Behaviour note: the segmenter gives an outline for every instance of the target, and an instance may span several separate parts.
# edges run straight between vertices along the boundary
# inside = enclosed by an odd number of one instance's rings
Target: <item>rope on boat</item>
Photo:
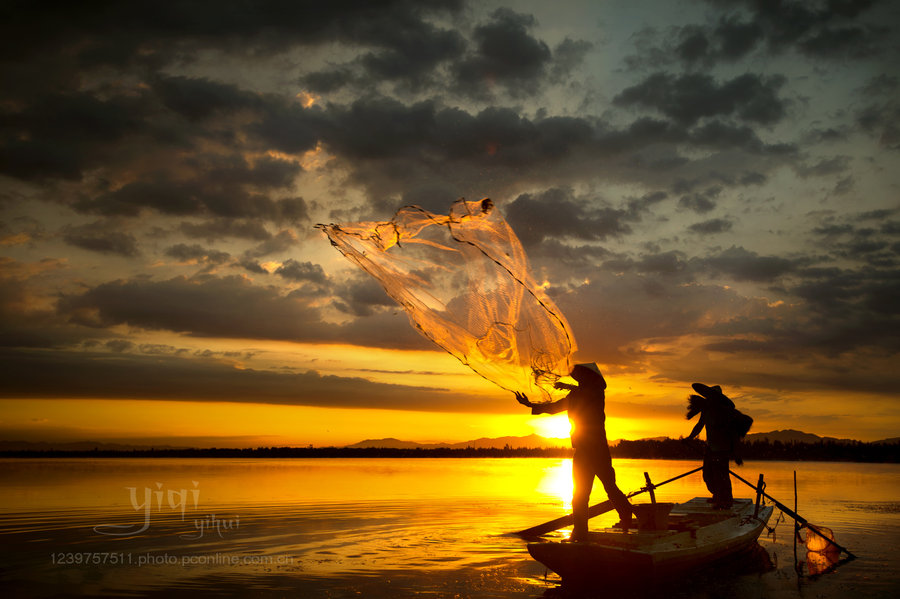
[[[785,521],[785,516],[784,512],[779,511],[778,515],[774,523],[771,527],[766,524],[765,527],[768,533],[771,537],[773,542],[776,542],[776,531],[778,524]]]

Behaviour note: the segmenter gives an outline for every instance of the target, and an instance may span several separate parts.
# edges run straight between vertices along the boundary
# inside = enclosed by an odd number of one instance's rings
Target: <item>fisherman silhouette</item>
[[[588,532],[588,505],[594,477],[598,477],[620,517],[620,522],[615,525],[627,531],[631,524],[632,513],[631,506],[623,492],[617,487],[605,430],[605,396],[606,382],[595,362],[575,365],[570,375],[578,384],[574,385],[558,382],[554,385],[558,389],[570,389],[570,394],[555,402],[531,403],[524,393],[515,392],[518,402],[532,409],[532,414],[555,414],[566,410],[572,426],[571,443],[575,451],[573,459],[573,505],[574,527],[570,539],[574,541],[585,540]]]
[[[738,451],[740,439],[750,430],[753,419],[737,410],[732,400],[726,397],[719,386],[710,387],[700,383],[693,383],[692,388],[700,395],[689,395],[686,419],[691,419],[699,413],[700,417],[687,439],[694,439],[706,427],[706,448],[703,461],[703,479],[712,496],[711,501],[715,509],[729,509],[733,502],[732,488],[729,473],[729,462],[732,458],[738,466],[743,463]]]

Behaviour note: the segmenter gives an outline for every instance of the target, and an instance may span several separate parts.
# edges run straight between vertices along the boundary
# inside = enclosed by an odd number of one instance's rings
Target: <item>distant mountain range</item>
[[[457,443],[438,443],[426,444],[399,440],[394,438],[374,439],[367,439],[345,447],[352,448],[431,449],[439,448],[464,449],[469,447],[481,449],[486,448],[503,448],[507,446],[511,448],[547,448],[570,447],[569,439],[546,438],[536,434],[525,436],[509,436],[494,438],[483,438]]]
[[[376,439],[369,439],[347,446],[349,448],[380,448],[413,449],[451,448],[456,449],[471,447],[476,448],[503,448],[507,445],[511,448],[536,448],[569,447],[569,439],[561,439],[547,438],[533,434],[526,436],[510,436],[495,438],[481,438],[469,441],[450,444],[446,443],[426,444],[399,440],[394,438]],[[840,439],[832,437],[823,437],[810,433],[789,429],[760,433],[748,434],[745,438],[746,442],[763,441],[787,443],[816,443],[821,442],[856,443],[850,439]],[[873,442],[878,444],[885,443],[900,443],[900,437]],[[641,440],[664,440],[668,437],[654,437]],[[610,445],[614,446],[618,444],[619,440],[610,441]]]
[[[788,443],[795,442],[811,443],[826,442],[855,442],[850,439],[840,439],[832,437],[823,437],[813,434],[791,429],[787,429],[761,433],[751,433],[746,436],[745,440],[750,442],[755,441],[763,441]]]
[[[395,438],[367,439],[344,447],[351,448],[428,449],[442,448],[457,449],[473,448],[482,449],[493,448],[502,449],[507,447],[511,449],[524,448],[547,448],[570,447],[569,438],[548,438],[535,434],[524,436],[508,436],[493,438],[482,438],[456,443],[421,443],[400,440]],[[92,451],[96,449],[103,451],[114,451],[186,449],[186,446],[156,445],[133,445],[122,443],[107,443],[86,441],[74,442],[48,442],[0,441],[0,452],[9,451]],[[817,443],[821,442],[856,443],[854,440],[820,436],[791,429],[748,434],[745,440],[750,442],[761,441],[788,443]],[[874,444],[900,444],[900,436],[872,442]],[[609,445],[616,446],[620,440],[612,440]],[[653,437],[652,440],[665,440],[667,437]]]
[[[453,448],[457,449],[469,447],[478,448],[502,448],[506,446],[513,448],[540,448],[569,447],[569,439],[547,438],[533,434],[526,436],[510,436],[495,438],[481,438],[469,441],[450,444],[444,443],[426,444],[399,440],[394,438],[376,439],[369,439],[347,446],[349,448],[386,448],[409,449]],[[856,440],[826,437],[791,429],[749,434],[744,439],[749,442],[762,441],[788,443],[817,443],[821,442],[856,443]],[[876,444],[889,444],[900,443],[900,437],[896,437],[872,442]],[[664,440],[668,437],[654,437],[641,440]],[[609,445],[616,446],[620,440],[612,440]]]

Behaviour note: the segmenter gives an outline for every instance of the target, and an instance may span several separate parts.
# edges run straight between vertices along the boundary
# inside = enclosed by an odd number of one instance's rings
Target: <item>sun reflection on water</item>
[[[540,494],[553,497],[561,501],[565,510],[571,510],[571,504],[573,484],[572,471],[572,459],[564,459],[542,468],[542,475],[537,484],[535,491]]]

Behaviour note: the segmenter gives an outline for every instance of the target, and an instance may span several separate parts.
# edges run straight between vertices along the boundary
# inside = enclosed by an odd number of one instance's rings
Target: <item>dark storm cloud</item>
[[[144,128],[140,115],[147,111],[142,99],[118,96],[105,99],[98,98],[88,92],[74,91],[69,93],[55,93],[29,98],[20,104],[14,101],[0,107],[0,173],[26,180],[39,180],[46,177],[79,180],[84,170],[95,167],[115,157],[113,147]],[[10,92],[4,88],[4,95],[9,99]]]
[[[551,59],[551,51],[544,42],[531,36],[528,30],[536,24],[533,16],[520,14],[506,8],[500,8],[493,13],[491,22],[477,27],[472,34],[478,50],[475,54],[456,65],[456,82],[464,89],[475,95],[487,92],[493,84],[503,84],[512,95],[521,95],[535,91],[537,83]]]
[[[286,279],[296,281],[308,281],[323,284],[327,282],[327,277],[324,271],[320,265],[309,262],[300,262],[293,259],[288,259],[279,267],[273,273]]]
[[[690,280],[691,274],[683,252],[669,251],[642,255],[637,259],[629,257],[618,257],[604,260],[601,266],[604,270],[618,275],[627,274],[631,275],[636,274],[643,277],[643,291],[651,295],[659,295],[666,286],[682,281]]]
[[[203,78],[177,77],[158,77],[153,82],[153,87],[163,105],[191,121],[199,121],[223,113],[231,113],[241,110],[255,110],[261,107],[262,99],[256,94],[240,90],[234,86],[216,82]]]
[[[900,351],[900,308],[900,272],[895,267],[891,269],[804,269],[800,274],[800,282],[787,290],[796,300],[789,318],[780,318],[776,312],[770,318],[747,321],[736,319],[713,328],[709,332],[722,337],[708,348],[738,355],[784,356],[796,361],[796,355],[852,358],[855,351],[861,355],[873,350],[880,357],[893,355]],[[877,387],[880,392],[888,391],[881,382]],[[754,336],[752,340],[741,337],[749,333]],[[842,389],[854,383],[837,384]]]
[[[816,312],[834,322],[844,318],[845,324],[839,328],[850,332],[861,321],[870,321],[869,329],[879,321],[887,328],[877,335],[893,334],[900,325],[896,318],[900,311],[900,306],[897,302],[900,291],[900,273],[896,271],[877,271],[869,269],[861,269],[856,271],[837,269],[824,269],[817,271],[810,271],[807,275],[807,280],[791,290],[808,302]],[[892,344],[896,346],[899,342],[895,340]],[[849,337],[846,342],[851,343]]]
[[[790,273],[797,268],[797,264],[791,260],[776,256],[760,256],[755,252],[749,251],[741,247],[733,246],[715,255],[698,260],[698,264],[714,273],[726,275],[737,281],[771,282],[786,274]]]
[[[660,253],[645,255],[635,262],[635,269],[639,272],[666,275],[673,275],[683,272],[687,267],[685,256],[682,252],[674,251],[669,251]]]
[[[547,264],[555,267],[564,266],[570,269],[572,273],[581,273],[582,278],[595,269],[598,262],[609,259],[614,255],[611,251],[603,247],[595,245],[574,245],[569,242],[565,243],[555,238],[547,238],[538,246],[532,246],[528,248],[529,258],[535,264]],[[547,292],[553,295],[552,286]]]
[[[712,186],[700,192],[682,196],[679,200],[678,205],[683,208],[689,209],[700,214],[704,214],[710,212],[716,207],[716,203],[715,199],[722,193],[722,186]]]
[[[622,365],[644,360],[643,340],[705,333],[715,340],[708,348],[743,356],[850,351],[863,345],[896,351],[898,225],[886,213],[864,222],[820,222],[822,242],[817,257],[759,255],[725,237],[744,213],[726,211],[737,192],[769,194],[771,189],[734,190],[735,186],[779,185],[775,170],[816,181],[851,201],[858,161],[840,154],[845,148],[811,152],[806,144],[851,141],[861,131],[888,149],[900,149],[897,77],[877,76],[859,94],[840,126],[824,121],[794,146],[786,116],[804,89],[798,78],[745,71],[766,64],[762,52],[799,52],[813,58],[861,57],[885,36],[861,20],[868,3],[716,3],[704,23],[646,33],[640,73],[629,87],[603,90],[617,101],[600,117],[575,112],[556,117],[543,109],[528,113],[511,103],[567,81],[593,48],[589,42],[567,38],[551,49],[533,17],[504,8],[471,25],[459,2],[410,2],[257,3],[252,10],[233,4],[112,3],[99,9],[77,5],[22,4],[0,15],[0,172],[45,190],[43,198],[95,215],[133,219],[156,214],[183,222],[173,232],[189,236],[188,243],[161,245],[168,259],[246,269],[253,277],[138,278],[86,285],[62,297],[57,313],[26,310],[35,298],[10,280],[1,289],[3,344],[36,347],[72,346],[90,336],[100,351],[82,356],[21,356],[10,365],[60,367],[63,383],[80,367],[124,396],[201,394],[192,373],[235,401],[253,396],[222,388],[258,385],[278,401],[296,401],[285,388],[310,385],[300,401],[317,401],[319,378],[251,370],[245,377],[226,365],[175,363],[179,349],[154,348],[112,332],[123,326],[201,336],[273,339],[431,350],[381,288],[368,279],[336,282],[315,263],[290,258],[271,274],[259,262],[297,250],[297,230],[316,206],[297,196],[300,154],[319,148],[333,159],[327,170],[368,193],[370,205],[336,210],[386,213],[399,200],[441,209],[461,193],[460,186],[517,199],[503,206],[514,229],[553,278],[551,292],[577,330],[583,351]],[[222,56],[245,66],[289,48],[295,52],[277,57],[297,68],[277,75],[321,93],[349,88],[310,107],[292,96],[264,93],[196,73]],[[133,257],[138,245],[127,229],[88,225],[61,230],[67,244]],[[695,213],[680,240],[653,240],[616,254],[598,243],[623,241],[645,218],[690,218],[675,207]],[[724,287],[732,282],[756,282],[793,307],[789,314]],[[608,198],[572,190],[607,181],[630,185],[636,197]],[[133,390],[151,368],[137,354],[172,358],[147,391]],[[306,50],[318,61],[327,43],[345,61],[307,75]],[[715,243],[732,248],[693,258],[666,244]],[[367,386],[338,380],[334,389],[365,406]],[[215,249],[233,238],[255,242],[248,252],[233,256]],[[239,81],[276,81],[262,71],[234,76]],[[728,65],[728,76],[707,67],[751,57],[752,63]],[[855,260],[857,270],[810,266]],[[347,322],[329,325],[322,317],[337,311]],[[457,31],[438,24],[449,14]],[[738,198],[749,211],[755,198]],[[686,71],[663,72],[675,62]],[[723,287],[699,284],[712,278]]]
[[[710,75],[692,73],[676,76],[666,73],[656,73],[634,86],[625,89],[614,97],[613,103],[620,106],[638,106],[654,109],[682,124],[692,124],[705,117],[734,116],[748,122],[766,125],[777,123],[785,116],[787,102],[778,97],[777,93],[786,81],[780,76],[765,77],[748,73],[718,84]]]
[[[137,346],[137,349],[140,353],[148,355],[158,355],[181,354],[189,352],[184,348],[177,348],[177,347],[165,344],[156,344],[144,343]]]
[[[56,320],[65,321],[72,331],[69,337],[83,339],[115,325],[127,325],[138,329],[170,331],[198,337],[286,340],[312,343],[337,342],[392,349],[434,349],[433,345],[411,327],[402,311],[371,281],[358,281],[337,291],[337,296],[349,312],[363,317],[341,324],[328,324],[323,320],[321,310],[312,304],[321,304],[325,288],[310,293],[296,292],[285,294],[279,287],[255,285],[242,276],[200,276],[190,279],[181,276],[160,282],[142,278],[109,282],[95,286],[80,294],[63,296],[58,303]],[[308,269],[308,283],[322,286],[319,269],[313,264]],[[9,306],[12,315],[22,310],[13,303]],[[260,266],[258,274],[269,274]]]
[[[466,45],[464,38],[458,32],[438,28],[417,18],[408,17],[404,19],[374,19],[370,22],[357,24],[354,30],[354,43],[373,45],[376,49],[363,54],[353,62],[306,75],[300,80],[314,93],[327,93],[348,85],[368,87],[388,81],[395,82],[413,90],[432,85],[433,71],[443,64],[462,55]]]
[[[766,144],[762,142],[754,130],[748,126],[739,126],[731,125],[715,119],[697,126],[690,130],[688,141],[692,144],[701,148],[725,150],[732,149],[740,149],[749,153],[758,154],[780,154],[787,155],[796,152],[796,147],[789,144]]]
[[[861,96],[865,99],[866,105],[855,113],[855,121],[864,131],[877,139],[882,147],[893,150],[900,150],[900,102],[897,98],[900,87],[900,78],[892,75],[881,74],[872,78],[860,91]]]
[[[250,258],[260,258],[274,254],[285,252],[299,243],[299,240],[294,232],[290,230],[283,230],[278,233],[261,242],[261,243],[245,252],[245,257]]]
[[[6,164],[18,177],[80,178],[89,170],[102,168],[104,177],[84,183],[77,194],[50,196],[90,214],[136,216],[149,209],[164,214],[297,223],[309,218],[307,202],[293,195],[292,184],[302,170],[297,162],[266,155],[269,150],[298,154],[322,146],[352,172],[352,181],[370,187],[376,197],[382,194],[380,186],[391,187],[394,194],[412,193],[426,184],[433,189],[487,170],[499,180],[518,176],[516,169],[531,168],[534,176],[562,171],[555,167],[568,164],[569,176],[588,176],[596,171],[591,159],[621,159],[631,168],[609,170],[621,177],[642,177],[648,167],[661,175],[688,160],[676,155],[650,162],[635,153],[660,144],[685,144],[711,150],[737,149],[761,155],[794,151],[790,146],[763,144],[751,129],[713,120],[692,128],[642,117],[618,130],[595,118],[539,116],[529,119],[513,108],[489,107],[477,113],[427,100],[408,105],[394,99],[375,96],[361,98],[348,105],[303,106],[292,98],[250,93],[235,86],[197,78],[153,76],[150,87],[133,90],[111,89],[103,92],[103,99],[83,100],[92,108],[80,110],[103,118],[105,105],[128,105],[128,117],[117,117],[123,110],[112,110],[112,122],[86,138],[93,144],[89,149],[77,133],[84,124],[57,130],[44,127],[34,108],[13,109],[5,118],[12,134],[0,142],[17,157]],[[766,120],[779,111],[774,97],[765,96],[775,85],[747,75],[715,88],[727,112],[752,120]],[[36,144],[50,153],[42,168],[18,170],[17,161],[37,154],[17,151],[22,143]],[[586,49],[586,45],[568,40],[558,46],[571,66]],[[725,97],[746,80],[751,94],[738,103]],[[496,22],[524,28],[524,17],[502,13]],[[50,169],[59,153],[78,157],[61,170]],[[255,231],[232,230],[232,234],[265,238],[259,226]],[[103,182],[117,179],[120,172],[128,175],[120,185]],[[176,164],[167,158],[174,150],[181,158]],[[198,224],[192,223],[193,235],[203,235]],[[403,169],[391,164],[403,160]]]
[[[702,149],[708,157],[729,150],[755,155],[739,162],[737,153],[715,170],[715,176],[735,182],[752,165],[757,173],[794,161],[798,149],[791,144],[764,144],[750,128],[728,125],[714,120],[690,129],[680,124],[643,117],[620,129],[598,119],[587,117],[550,117],[539,115],[529,119],[512,108],[493,107],[474,113],[458,108],[445,108],[430,100],[409,105],[387,98],[362,98],[348,106],[332,105],[320,115],[324,126],[321,144],[332,154],[346,160],[354,182],[367,187],[374,198],[427,187],[437,188],[465,181],[489,180],[495,188],[526,181],[542,185],[594,178],[603,174],[615,179],[665,185],[675,175],[690,171],[691,160],[677,151],[681,147]],[[372,206],[388,212],[395,205]],[[710,168],[704,168],[703,177],[710,178]]]
[[[711,34],[722,56],[730,60],[735,60],[752,51],[761,40],[764,33],[762,26],[755,22],[741,22],[735,17],[723,17],[715,27]]]
[[[853,176],[848,176],[839,180],[835,185],[833,189],[833,193],[837,195],[846,195],[850,193],[855,187],[856,181]]]
[[[801,51],[811,55],[828,56],[844,54],[863,56],[871,52],[863,40],[878,35],[878,30],[847,23],[872,7],[876,2],[872,0],[861,0],[857,2],[843,1],[833,1],[820,6],[799,2],[770,2],[748,3],[754,13],[755,21],[763,29],[770,48],[779,49],[793,44]]]
[[[873,135],[883,147],[893,150],[900,150],[900,103],[894,102],[887,102],[882,104],[872,104],[857,113],[856,121],[863,130]]]
[[[761,185],[765,183],[768,178],[764,174],[756,172],[747,172],[740,177],[739,183],[746,186],[755,185]]]
[[[262,147],[269,147],[287,153],[299,153],[314,150],[320,135],[329,128],[327,117],[320,108],[303,109],[297,104],[271,97],[261,112],[258,121],[248,127],[248,133],[262,142]]]
[[[47,234],[45,229],[41,223],[32,217],[15,217],[7,221],[0,221],[0,246],[25,245],[33,245],[35,241],[45,238]],[[3,199],[0,199],[0,208],[4,204]]]
[[[562,239],[601,240],[611,236],[617,236],[630,232],[629,222],[635,219],[634,215],[622,209],[598,208],[586,198],[576,198],[572,190],[565,188],[553,188],[537,194],[522,194],[507,207],[506,212],[507,219],[524,245],[529,246],[539,245],[548,236]]]
[[[395,301],[389,297],[382,286],[370,277],[350,281],[335,290],[336,299],[335,306],[343,312],[359,316],[371,316],[386,308],[396,311],[400,308]]]
[[[236,218],[260,218],[279,221],[283,213],[281,201],[271,199],[261,193],[288,186],[302,169],[294,162],[264,157],[252,164],[237,154],[226,156],[195,155],[186,165],[195,169],[191,177],[175,179],[171,173],[163,172],[152,174],[145,179],[127,184],[120,188],[75,204],[82,211],[112,215],[136,216],[144,208],[151,208],[172,215],[203,214]],[[287,207],[289,212],[296,212],[296,207],[292,203]]]
[[[233,52],[252,50],[258,52],[273,52],[293,46],[318,42],[334,38],[350,40],[367,32],[398,30],[415,23],[424,15],[434,13],[455,13],[462,7],[458,0],[387,0],[375,3],[338,0],[331,2],[264,0],[250,6],[239,3],[203,1],[187,3],[162,3],[144,0],[126,3],[106,3],[77,6],[67,3],[30,2],[5,4],[0,16],[4,25],[0,55],[16,61],[38,57],[64,49],[72,52],[78,65],[85,67],[101,64],[120,66],[131,64],[157,66],[185,56],[200,47],[212,47]]]
[[[753,51],[763,49],[771,53],[781,53],[792,50],[814,58],[835,59],[847,58],[859,59],[873,56],[882,51],[889,30],[878,23],[859,22],[877,2],[873,0],[813,3],[799,1],[775,2],[707,0],[713,11],[708,17],[709,24],[672,27],[666,36],[653,36],[651,43],[644,43],[639,46],[640,55],[629,58],[629,65],[640,68],[678,61],[690,66],[710,66],[722,61],[733,62],[746,57]]]
[[[432,341],[419,333],[402,309],[392,302],[379,309],[379,300],[374,293],[372,297],[364,298],[370,310],[360,310],[368,315],[356,318],[336,328],[333,341],[354,344],[367,347],[390,349],[424,351],[434,351],[437,347]],[[363,306],[362,302],[351,307],[358,310]]]
[[[433,181],[424,181],[420,183],[411,183],[402,195],[401,204],[405,206],[410,205],[419,206],[428,211],[438,214],[446,213],[448,207],[458,196],[459,188],[451,183],[439,184]]]
[[[114,254],[132,258],[140,253],[135,237],[118,229],[118,224],[100,221],[96,221],[92,223],[78,226],[66,226],[62,231],[63,240],[70,245],[105,254]]]
[[[872,214],[860,214],[857,218],[842,222],[830,222],[811,230],[814,234],[819,235],[828,248],[831,254],[837,258],[854,260],[871,268],[895,268],[898,264],[897,248],[900,243],[900,223],[889,218],[894,211],[878,211]],[[874,222],[870,227],[862,223]]]
[[[417,19],[400,22],[379,23],[376,19],[369,25],[356,24],[352,38],[354,43],[372,46],[376,49],[364,53],[355,60],[306,75],[300,80],[315,93],[329,93],[346,86],[369,90],[387,81],[397,83],[401,90],[419,91],[430,88],[453,94],[460,94],[487,99],[499,88],[515,98],[534,92],[548,81],[559,82],[565,80],[593,46],[590,42],[566,38],[551,51],[547,44],[529,33],[536,23],[533,16],[519,13],[507,8],[499,8],[492,13],[488,22],[475,26],[471,34],[471,44],[457,31],[444,30]],[[440,75],[443,68],[453,74],[449,82]]]
[[[176,357],[163,354],[145,356],[129,354],[126,349],[114,353],[91,352],[60,353],[43,351],[26,353],[0,350],[0,355],[10,374],[0,388],[0,396],[16,398],[26,396],[33,398],[87,398],[221,401],[348,408],[368,408],[423,411],[466,412],[505,411],[505,402],[485,401],[484,397],[453,393],[440,389],[378,383],[359,378],[324,375],[311,371],[295,373],[234,367],[230,362],[213,359]]]
[[[289,188],[302,169],[296,162],[264,155],[248,158],[243,152],[268,150],[253,143],[261,139],[238,123],[236,113],[243,111],[254,127],[264,127],[267,118],[284,110],[286,100],[243,91],[234,86],[198,79],[153,76],[151,86],[101,88],[87,91],[55,92],[23,102],[10,101],[0,108],[0,154],[9,159],[0,161],[0,170],[19,179],[36,181],[71,180],[84,182],[77,194],[53,194],[52,198],[86,213],[133,216],[149,208],[165,214],[215,215],[296,222],[307,217],[306,203],[299,197],[272,199],[272,192]],[[94,181],[84,181],[86,172],[100,172],[104,176]],[[231,118],[217,120],[208,117],[225,114]],[[125,181],[117,183],[123,172]],[[247,140],[238,144],[239,136]]]
[[[590,282],[556,298],[559,306],[576,332],[580,353],[605,364],[637,365],[646,357],[640,348],[647,340],[677,338],[683,335],[694,335],[708,328],[710,319],[716,320],[733,311],[744,312],[754,306],[755,300],[742,298],[733,292],[721,287],[696,284],[673,284],[673,281],[689,281],[691,265],[678,253],[663,252],[627,262],[613,261],[593,273]]]
[[[694,233],[705,235],[711,235],[723,233],[730,231],[732,229],[733,223],[725,219],[717,218],[693,224],[688,226],[688,230]]]
[[[57,348],[79,344],[84,338],[84,333],[69,325],[51,310],[45,307],[45,293],[37,279],[46,274],[64,270],[66,261],[47,258],[36,264],[21,263],[6,257],[0,256],[0,346],[12,348]]]
[[[384,98],[374,98],[366,100],[356,100],[349,108],[333,107],[329,112],[328,132],[326,132],[328,149],[350,158],[374,159],[379,157],[410,156],[416,151],[420,151],[434,132],[436,108],[434,102],[422,102],[408,106],[396,100]]]
[[[794,168],[798,175],[803,178],[816,177],[821,177],[846,172],[850,167],[851,157],[842,155],[820,160],[813,164],[804,164],[800,163],[796,164]]]
[[[730,364],[746,359],[775,358],[804,365],[794,380],[784,382],[791,389],[808,388],[815,371],[827,377],[829,360],[842,355],[850,364],[868,351],[878,356],[895,355],[900,349],[900,276],[897,265],[851,269],[810,267],[820,258],[787,259],[776,256],[763,256],[736,246],[703,258],[691,258],[679,252],[660,252],[644,255],[640,259],[620,258],[605,260],[600,271],[594,271],[589,283],[553,296],[578,334],[580,351],[607,363],[636,365],[649,358],[664,373],[670,368],[666,354],[645,355],[641,347],[648,342],[677,339],[685,335],[700,335],[709,339],[705,350],[728,353]],[[725,285],[706,285],[698,281],[711,275],[729,281],[770,283],[768,296],[791,298],[783,303],[760,298],[743,297]],[[866,388],[879,393],[890,392],[890,377],[862,383],[872,370],[861,362],[861,369],[833,388]],[[695,376],[709,375],[721,367],[698,358]],[[752,378],[726,368],[728,380],[752,382]],[[857,230],[839,234],[855,238]]]
[[[587,41],[583,40],[573,40],[567,37],[559,44],[554,48],[553,53],[554,62],[551,69],[550,76],[551,81],[558,82],[565,80],[583,61],[588,52],[593,49],[594,45]]]
[[[192,260],[195,260],[201,263],[220,264],[227,262],[231,257],[229,253],[221,251],[205,248],[197,244],[190,245],[181,243],[171,246],[165,250],[164,254],[168,256],[184,262]]]
[[[183,222],[179,227],[180,231],[192,238],[197,238],[213,242],[225,238],[235,238],[259,241],[270,239],[272,235],[263,225],[258,222],[245,220],[224,218],[220,217],[199,222]]]
[[[694,26],[688,26],[683,28],[679,33],[679,39],[676,49],[677,55],[686,62],[691,63],[698,61],[706,57],[711,49],[711,43],[704,31],[700,27]]]
[[[193,280],[182,277],[161,281],[136,280],[105,283],[92,288],[80,295],[67,296],[59,301],[59,311],[74,322],[88,326],[104,328],[120,324],[151,330],[167,330],[199,336],[297,340],[323,337],[323,325],[318,311],[300,302],[283,297],[276,288],[254,286],[242,277],[232,276],[223,278],[204,278]]]
[[[130,350],[134,347],[134,343],[128,340],[122,339],[113,339],[105,342],[105,347],[113,352],[117,353],[121,353]]]
[[[116,181],[119,170],[130,172],[125,185],[84,186],[77,197],[52,196],[88,213],[133,216],[148,208],[167,214],[213,215],[296,222],[307,217],[306,205],[299,198],[274,200],[271,191],[288,188],[300,170],[296,163],[263,157],[250,161],[232,149],[209,153],[208,146],[236,147],[241,136],[243,150],[277,149],[296,152],[313,149],[325,126],[315,122],[316,111],[291,111],[290,101],[261,95],[208,79],[160,75],[160,71],[173,61],[189,63],[200,50],[221,50],[248,55],[331,39],[350,41],[379,40],[398,49],[411,61],[423,59],[421,42],[429,42],[435,30],[423,20],[426,15],[456,13],[462,6],[456,1],[415,2],[397,1],[376,4],[337,2],[328,4],[264,2],[245,12],[234,5],[193,4],[189,7],[139,2],[96,9],[90,6],[73,11],[66,5],[25,4],[5,9],[2,73],[5,102],[0,110],[0,170],[22,180],[66,179],[80,181],[87,171],[102,168],[107,181]],[[147,169],[148,157],[176,153],[186,157],[174,168]],[[128,71],[139,81],[83,84],[95,72],[100,82],[107,73]],[[61,69],[42,69],[39,65],[61,55]],[[232,120],[236,114],[250,115],[246,127]],[[372,56],[384,69],[390,57]],[[48,80],[47,85],[28,85],[38,79]]]
[[[660,42],[654,39],[648,47],[643,48],[644,56],[638,57],[630,57],[630,63],[638,67],[649,66],[656,62],[657,68],[660,62],[668,63],[677,59],[689,66],[711,66],[721,60],[732,62],[737,61],[758,47],[763,40],[765,32],[760,24],[753,21],[745,22],[736,16],[720,17],[715,26],[699,25],[689,25],[674,29],[671,34]]]
[[[252,273],[258,274],[269,275],[268,271],[260,264],[258,260],[248,257],[244,257],[238,262],[239,266]]]
[[[597,133],[589,119],[567,117],[549,117],[531,120],[522,116],[514,109],[500,107],[488,108],[473,114],[459,108],[440,108],[433,100],[408,105],[389,98],[358,99],[346,107],[332,106],[327,113],[328,122],[322,132],[322,139],[330,151],[349,159],[387,160],[401,157],[413,163],[433,164],[446,168],[446,161],[481,163],[488,161],[507,166],[531,164],[546,160],[559,160],[576,149],[590,144]]]

